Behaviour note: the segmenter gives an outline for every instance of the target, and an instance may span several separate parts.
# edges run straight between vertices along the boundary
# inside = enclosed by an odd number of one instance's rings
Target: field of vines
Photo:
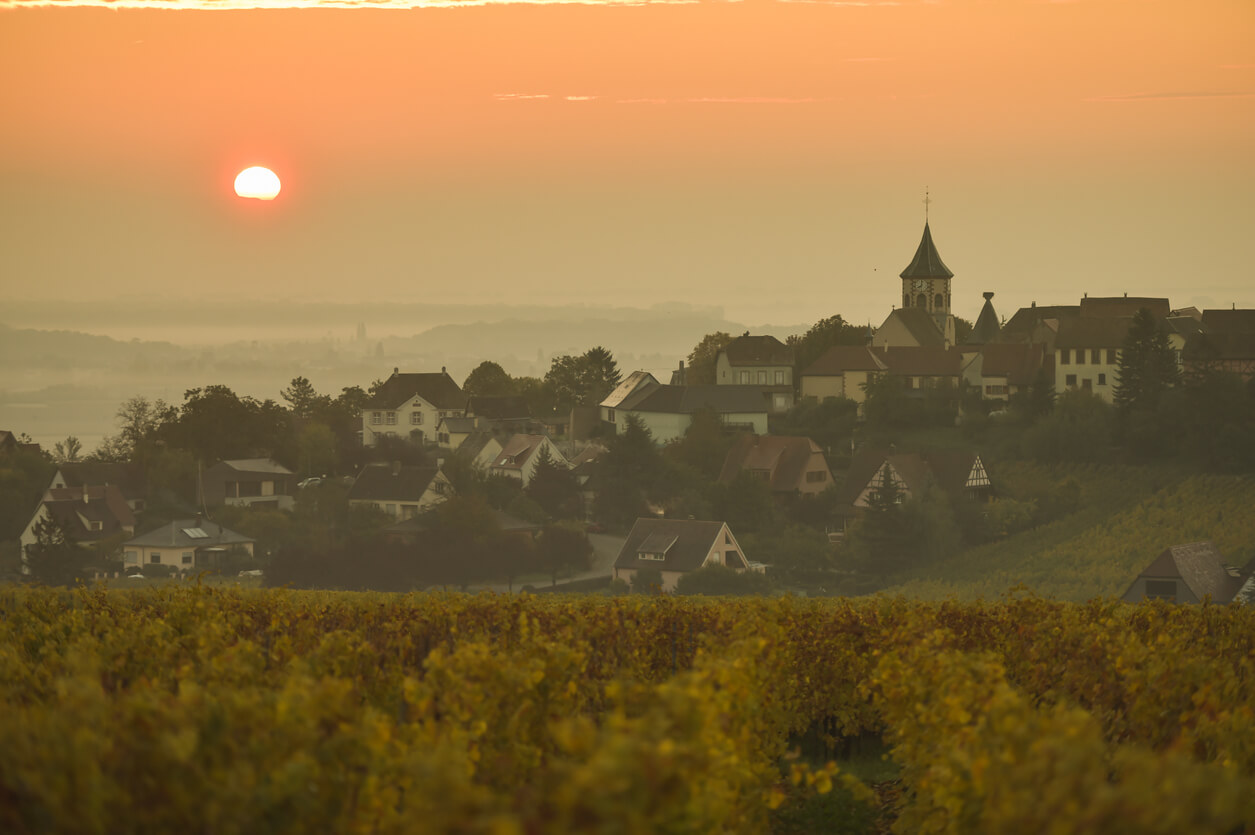
[[[433,833],[1098,832],[1228,833],[1255,830],[1255,612],[1249,608],[1096,602],[1080,605],[1019,596],[986,603],[922,603],[887,597],[853,600],[461,595],[385,595],[228,589],[174,584],[140,591],[0,588],[0,832]],[[823,735],[836,751],[849,738],[882,737],[898,770],[893,785],[865,785],[832,762],[799,755],[798,738]]]
[[[994,476],[1012,496],[1049,501],[1051,490],[1068,481],[1077,488],[1076,509],[1055,521],[917,569],[914,578],[890,589],[909,597],[934,600],[992,598],[1020,585],[1041,596],[1080,602],[1099,596],[1120,596],[1136,576],[1169,545],[1212,539],[1230,564],[1240,567],[1255,556],[1255,478],[1244,476],[1202,475],[1183,477],[1152,469],[1091,465],[1047,466],[1015,462],[1003,464]]]

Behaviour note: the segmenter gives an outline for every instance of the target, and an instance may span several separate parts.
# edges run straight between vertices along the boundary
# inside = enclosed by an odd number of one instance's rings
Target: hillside
[[[922,599],[993,599],[1020,585],[1041,596],[1073,601],[1123,594],[1136,575],[1168,545],[1212,539],[1231,564],[1240,566],[1255,558],[1255,479],[1248,476],[1187,475],[1159,469],[1092,465],[1049,467],[1025,463],[1002,464],[995,473],[1011,495],[1022,499],[1072,478],[1080,488],[1077,510],[1061,519],[993,543],[974,548],[937,563],[884,591]]]

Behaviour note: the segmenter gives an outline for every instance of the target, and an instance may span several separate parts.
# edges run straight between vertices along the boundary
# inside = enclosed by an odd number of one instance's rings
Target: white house
[[[501,450],[489,466],[488,470],[490,474],[501,475],[519,480],[524,487],[530,483],[541,456],[541,450],[545,450],[554,463],[564,468],[570,468],[570,464],[559,448],[546,435],[514,434],[502,445]]]
[[[629,415],[635,415],[651,433],[655,442],[664,444],[683,436],[691,422],[693,413],[703,409],[712,409],[726,427],[766,435],[770,393],[755,385],[707,385],[693,386],[663,385],[647,373],[638,371],[633,373],[600,404],[603,419],[617,433],[621,431]]]
[[[405,466],[398,463],[368,465],[358,474],[347,496],[350,506],[374,506],[399,521],[413,517],[453,495],[453,486],[437,466]]]
[[[437,427],[442,418],[463,416],[468,398],[443,367],[440,373],[400,373],[398,369],[382,384],[365,406],[362,413],[362,438],[364,446],[375,446],[381,437],[394,437],[407,438],[415,442],[436,441]]]

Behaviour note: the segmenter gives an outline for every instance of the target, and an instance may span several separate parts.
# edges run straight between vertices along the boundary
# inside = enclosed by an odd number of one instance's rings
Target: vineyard
[[[920,603],[892,597],[849,601],[355,594],[222,589],[174,584],[143,591],[0,589],[0,829],[6,832],[441,832],[458,833],[675,832],[1229,832],[1255,831],[1255,612],[1237,607],[1061,603],[1029,597],[990,603]],[[798,755],[797,739],[819,733],[836,751],[854,737],[883,737],[900,776],[890,785],[867,786],[831,762]]]
[[[1095,465],[1073,465],[1056,468],[1019,462],[1003,463],[996,475],[1000,483],[1014,495],[1048,501],[1042,494],[1047,486],[1070,482],[1077,489],[1076,509],[1060,519],[917,569],[912,577],[889,591],[927,600],[995,598],[1018,585],[1050,598],[1081,602],[1097,596],[1119,596],[1156,555],[1170,545],[1210,539],[1233,565],[1241,566],[1255,558],[1255,479],[1241,476],[1199,475],[1184,478],[1157,470]]]

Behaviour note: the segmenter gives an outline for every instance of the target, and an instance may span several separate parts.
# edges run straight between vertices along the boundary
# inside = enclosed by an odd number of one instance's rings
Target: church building
[[[939,257],[927,220],[921,241],[911,262],[901,274],[903,307],[893,311],[876,333],[872,343],[877,347],[953,347],[956,341],[955,322],[951,310],[951,282],[953,274]]]

